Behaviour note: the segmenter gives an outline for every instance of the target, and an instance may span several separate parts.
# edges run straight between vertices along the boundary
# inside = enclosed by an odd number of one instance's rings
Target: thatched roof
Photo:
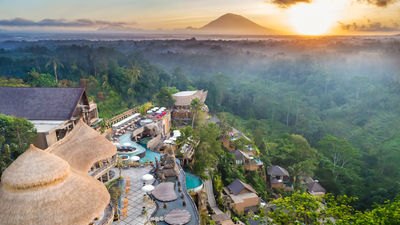
[[[190,105],[192,100],[196,98],[197,98],[203,103],[204,103],[207,97],[208,91],[198,90],[196,91],[185,91],[179,92],[173,95],[173,97],[175,100],[175,105],[178,106],[188,106]]]
[[[307,184],[307,189],[310,193],[315,192],[313,193],[317,192],[321,192],[324,193],[326,192],[325,188],[324,188],[320,185],[318,181],[315,181],[312,183]]]
[[[0,185],[0,220],[3,225],[35,225],[39,224],[44,225],[72,224],[83,225],[89,224],[93,219],[101,214],[109,202],[110,197],[104,185],[88,175],[87,174],[77,173],[69,166],[67,162],[56,156],[31,146],[31,148],[24,153],[13,162],[4,172],[2,176],[2,182]]]
[[[0,113],[8,115],[12,115],[18,117],[23,117],[32,120],[70,120],[81,98],[83,98],[84,102],[89,105],[85,90],[82,88],[39,88],[17,87],[0,87]]]
[[[279,166],[272,166],[267,169],[267,174],[271,176],[289,176],[289,174],[287,170]]]
[[[171,182],[163,182],[159,184],[158,184],[152,192],[152,194],[157,200],[165,202],[173,201],[177,199],[178,197],[175,191],[175,184]]]
[[[45,151],[53,153],[63,159],[67,161],[73,168],[82,172],[88,172],[93,164],[98,161],[105,159],[114,155],[117,153],[116,147],[104,137],[96,131],[80,120],[75,126],[75,127],[67,136],[50,147]]]
[[[176,225],[183,225],[189,223],[191,219],[191,214],[188,212],[190,211],[184,210],[175,209],[173,210],[172,210],[165,215],[164,220],[167,224]]]

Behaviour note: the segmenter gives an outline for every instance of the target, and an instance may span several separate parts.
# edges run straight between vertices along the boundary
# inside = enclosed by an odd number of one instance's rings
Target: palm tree
[[[128,94],[132,94],[132,98],[134,98],[134,94],[133,87],[136,82],[141,76],[141,72],[139,68],[137,67],[135,62],[133,62],[131,66],[131,68],[126,70],[126,73],[129,79],[130,88],[128,90]]]
[[[195,118],[197,114],[201,109],[204,104],[197,98],[196,98],[192,100],[190,104],[190,108],[192,116],[192,129],[194,128],[194,124]]]
[[[55,78],[57,83],[58,83],[57,69],[58,65],[59,67],[63,67],[63,65],[56,57],[52,57],[47,63],[47,64],[45,65],[47,69],[50,66],[54,67],[53,68]]]

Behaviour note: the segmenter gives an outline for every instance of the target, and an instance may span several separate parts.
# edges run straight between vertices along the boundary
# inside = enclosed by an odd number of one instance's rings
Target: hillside
[[[232,14],[233,13],[228,13],[212,21],[199,29],[201,31],[209,33],[218,34],[236,34],[257,35],[264,35],[273,34],[274,32],[273,30],[262,26],[240,15]]]

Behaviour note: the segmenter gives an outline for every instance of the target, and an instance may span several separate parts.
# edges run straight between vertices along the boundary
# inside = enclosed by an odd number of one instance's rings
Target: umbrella
[[[150,174],[146,174],[142,176],[142,180],[146,181],[150,181],[154,179],[154,177]]]
[[[145,192],[149,192],[154,190],[154,186],[152,185],[147,185],[143,186],[141,190]]]
[[[127,142],[123,144],[124,146],[128,147],[132,146],[132,144],[128,142]]]
[[[112,143],[116,146],[119,147],[121,145],[118,143]]]
[[[130,161],[131,161],[135,162],[140,160],[140,157],[138,156],[132,156],[131,158],[130,156]]]

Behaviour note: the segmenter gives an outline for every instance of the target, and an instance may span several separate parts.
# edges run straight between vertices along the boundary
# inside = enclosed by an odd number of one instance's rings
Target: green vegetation
[[[7,116],[3,114],[0,114],[0,175],[15,159],[29,148],[29,145],[36,136],[36,130],[34,129],[34,125],[27,120],[23,118],[18,118],[11,116]]]
[[[392,202],[388,201],[381,205],[376,205],[373,209],[362,212],[356,210],[350,206],[352,202],[357,199],[344,195],[335,197],[330,194],[328,194],[322,198],[314,197],[308,194],[296,192],[289,197],[282,198],[272,201],[273,207],[268,209],[262,210],[260,214],[256,215],[251,219],[268,224],[336,224],[340,225],[351,224],[364,224],[368,225],[379,224],[398,224],[400,220],[400,201],[396,200]]]

